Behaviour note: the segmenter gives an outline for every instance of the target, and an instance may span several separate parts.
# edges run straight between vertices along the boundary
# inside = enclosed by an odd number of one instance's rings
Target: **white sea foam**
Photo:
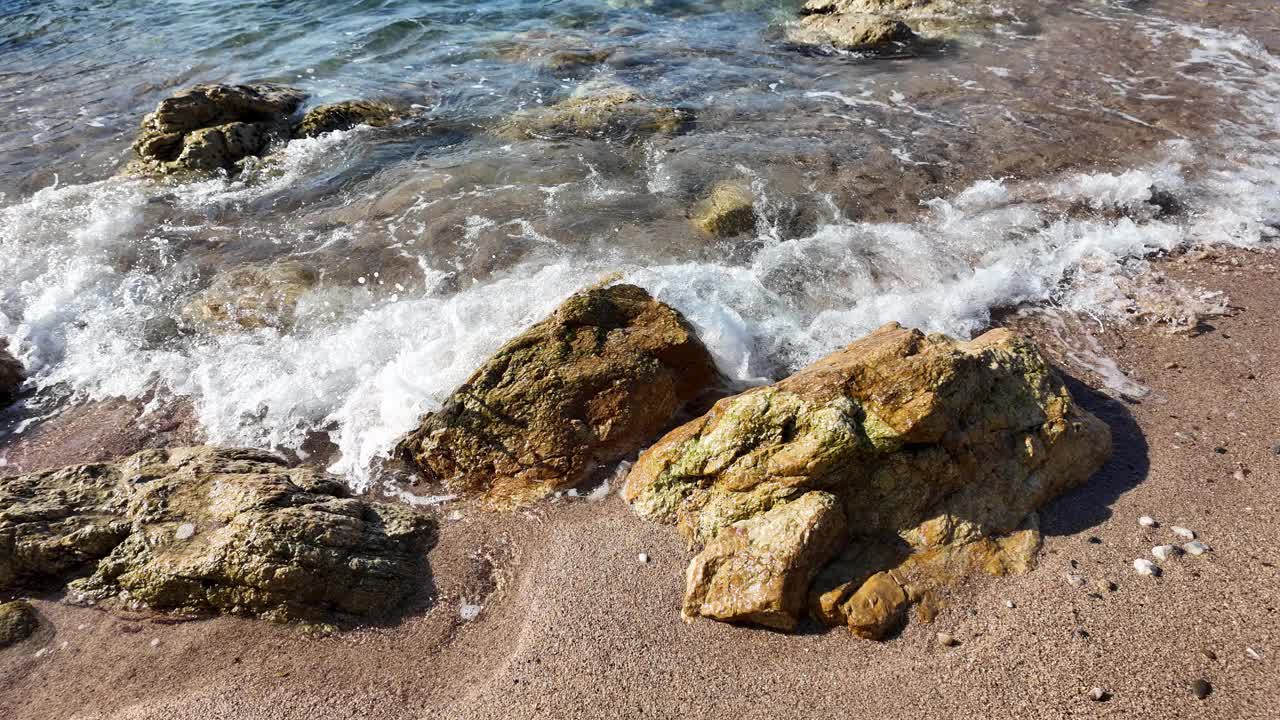
[[[290,335],[267,329],[201,338],[185,345],[150,347],[143,339],[145,321],[167,313],[188,289],[184,278],[163,272],[122,270],[121,254],[147,252],[162,269],[173,251],[163,233],[139,232],[155,190],[140,182],[115,179],[87,185],[48,188],[0,210],[0,327],[41,388],[61,383],[88,398],[144,397],[157,386],[190,399],[211,442],[298,449],[313,431],[327,431],[342,453],[333,468],[359,487],[371,481],[370,470],[423,413],[434,409],[501,343],[544,315],[570,293],[614,270],[685,312],[726,373],[744,383],[760,382],[802,365],[888,321],[964,336],[984,328],[994,308],[1043,301],[1102,315],[1122,312],[1115,281],[1144,272],[1146,255],[1200,241],[1252,245],[1275,235],[1273,224],[1280,216],[1280,155],[1258,143],[1244,156],[1229,154],[1236,138],[1228,135],[1222,148],[1173,142],[1146,166],[1111,174],[1092,173],[1019,184],[990,178],[930,204],[914,223],[829,222],[801,239],[765,231],[753,256],[739,264],[694,262],[621,267],[606,257],[541,259],[447,294],[433,281],[449,277],[427,257],[417,258],[429,280],[426,286],[379,297],[364,289],[327,289],[303,298],[298,313],[313,320]],[[269,197],[308,177],[342,165],[343,136],[292,143],[275,165],[257,170],[250,182],[215,180],[177,190],[177,203],[194,214]],[[1198,31],[1199,51],[1226,70],[1216,80],[1230,85],[1239,74],[1241,100],[1258,108],[1259,122],[1277,123],[1280,67],[1261,47],[1216,31]],[[1188,219],[1172,222],[1141,212],[1155,188],[1173,191],[1190,206]],[[1070,202],[1122,213],[1115,219],[1063,217],[1059,209]],[[670,191],[668,169],[650,157],[650,191]],[[558,240],[517,220],[513,232],[552,249]],[[326,302],[343,304],[347,310],[327,321]],[[468,229],[499,221],[479,215],[466,221]],[[1206,172],[1186,172],[1192,164],[1208,166]]]

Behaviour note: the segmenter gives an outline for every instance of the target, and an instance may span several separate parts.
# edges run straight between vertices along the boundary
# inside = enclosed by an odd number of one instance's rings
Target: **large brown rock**
[[[290,118],[301,105],[306,96],[302,91],[284,86],[262,83],[247,85],[202,84],[194,86],[160,102],[155,111],[145,116],[133,147],[137,157],[125,171],[137,175],[186,177],[211,174],[222,171],[232,174],[238,172],[240,162],[248,157],[263,155],[273,142],[288,138]]]
[[[552,314],[506,344],[447,399],[442,409],[425,417],[419,428],[400,443],[398,452],[432,482],[442,484],[452,492],[481,496],[492,505],[509,506],[530,503],[557,489],[578,484],[600,466],[620,460],[656,437],[689,402],[722,380],[709,353],[681,314],[632,284],[590,288],[571,296]]]
[[[804,45],[829,45],[838,49],[854,51],[877,50],[915,39],[916,35],[908,25],[897,19],[874,15],[852,13],[848,14],[809,14],[786,28],[787,41]]]
[[[87,602],[113,601],[188,614],[229,613],[284,621],[343,622],[387,616],[412,597],[425,579],[424,551],[433,530],[424,517],[403,506],[370,503],[345,496],[344,486],[315,469],[292,467],[273,455],[257,451],[196,447],[145,451],[117,464],[94,464],[0,479],[0,587],[47,586],[81,575],[69,584],[70,597]]]
[[[24,601],[13,601],[0,604],[0,649],[4,648],[22,641],[31,636],[38,626],[38,617],[30,604]]]
[[[684,110],[653,103],[631,87],[601,82],[589,82],[579,86],[571,96],[550,106],[523,111],[512,116],[497,129],[498,134],[509,139],[561,139],[575,137],[630,141],[657,134],[676,135],[690,120]]]
[[[387,104],[373,101],[350,100],[319,106],[308,110],[300,122],[295,125],[292,132],[294,137],[315,137],[325,133],[350,129],[359,125],[366,125],[372,127],[383,127],[391,124],[400,118],[401,114],[393,107]]]
[[[0,407],[7,405],[16,398],[25,378],[24,366],[9,353],[6,345],[0,343]]]
[[[994,330],[972,341],[964,342],[889,325],[775,384],[721,400],[706,415],[674,430],[642,454],[626,480],[624,496],[638,513],[655,521],[676,523],[692,547],[708,546],[734,524],[768,514],[774,508],[818,490],[840,498],[849,534],[827,550],[832,553],[848,542],[891,548],[823,583],[828,591],[850,582],[841,596],[817,603],[819,619],[848,624],[849,612],[839,610],[875,573],[901,566],[904,556],[932,580],[918,582],[917,597],[947,577],[974,569],[1019,571],[1030,559],[1001,559],[1000,539],[1019,531],[1034,510],[1061,492],[1086,480],[1110,454],[1109,428],[1074,403],[1065,386],[1031,342],[1005,330]],[[882,577],[850,607],[885,605],[899,597]],[[689,586],[687,595],[695,597],[707,588]],[[719,613],[719,619],[752,619]]]

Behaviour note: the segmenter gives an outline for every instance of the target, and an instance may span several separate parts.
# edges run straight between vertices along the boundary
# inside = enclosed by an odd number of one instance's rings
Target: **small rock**
[[[638,562],[642,564],[647,564],[649,561],[649,556],[645,553],[640,553],[637,557]]]
[[[1172,362],[1165,365],[1163,369],[1169,370],[1173,370],[1179,367],[1178,363]]]
[[[1196,533],[1188,528],[1177,526],[1172,527],[1172,531],[1175,535],[1184,540],[1189,541],[1196,540]]]
[[[1072,587],[1081,588],[1087,584],[1084,576],[1077,574],[1067,574],[1067,581]]]
[[[1253,660],[1260,661],[1262,660],[1262,656],[1260,652],[1251,647],[1246,647],[1245,652],[1246,657]]]
[[[1181,549],[1173,545],[1161,545],[1153,548],[1151,552],[1154,557],[1161,561],[1166,561],[1182,553]]]
[[[0,604],[0,649],[15,644],[24,640],[32,635],[38,626],[38,618],[33,607],[27,602],[19,600]]]
[[[1143,527],[1148,528],[1154,528],[1159,526],[1159,524],[1153,517],[1143,515],[1138,520],[1138,524]]]
[[[1280,456],[1280,443],[1277,443],[1272,446],[1272,451],[1274,455]]]
[[[1092,536],[1088,538],[1087,542],[1091,544],[1102,544],[1102,540],[1098,537]]]
[[[179,525],[175,532],[175,538],[178,540],[185,540],[191,538],[195,533],[195,525],[191,523],[184,523]]]
[[[949,634],[944,632],[939,632],[936,637],[939,644],[946,647],[954,647],[959,645],[959,641]]]
[[[1194,696],[1198,699],[1202,700],[1208,697],[1208,695],[1213,691],[1211,686],[1205,679],[1197,679],[1192,684],[1191,689]]]
[[[154,648],[154,647],[158,647],[160,644],[160,639],[158,638],[153,638],[150,642],[150,646]]]
[[[1211,661],[1216,661],[1217,657],[1216,653],[1211,649],[1206,647],[1201,649],[1201,654],[1206,658]]]
[[[1211,547],[1199,540],[1195,540],[1182,546],[1182,550],[1187,553],[1194,556],[1200,556],[1210,551]]]
[[[1095,587],[1102,592],[1114,592],[1117,588],[1116,583],[1106,579],[1100,579],[1095,583]]]
[[[1088,693],[1088,698],[1096,702],[1101,702],[1109,699],[1110,695],[1104,688],[1094,686]]]
[[[1133,561],[1133,567],[1138,574],[1155,577],[1160,575],[1161,571],[1157,565],[1148,560],[1139,558]]]
[[[1012,609],[1016,608],[1017,607],[1014,601],[1010,600],[1007,600],[1005,604],[1007,608]]]
[[[1235,470],[1232,475],[1233,479],[1239,482],[1244,482],[1246,479],[1249,471],[1245,468],[1241,467]]]
[[[1217,454],[1226,454],[1227,450],[1225,447],[1219,446],[1214,448],[1214,452]]]

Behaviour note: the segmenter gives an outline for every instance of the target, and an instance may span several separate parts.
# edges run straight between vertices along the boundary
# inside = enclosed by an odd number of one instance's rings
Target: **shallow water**
[[[109,397],[190,399],[210,440],[299,451],[319,431],[338,446],[334,469],[362,487],[397,437],[435,406],[504,340],[543,315],[574,290],[616,270],[686,313],[729,375],[748,383],[779,376],[889,320],[964,336],[983,329],[993,309],[1042,302],[1117,318],[1133,312],[1132,286],[1150,254],[1201,242],[1273,242],[1280,219],[1280,12],[1270,0],[1237,3],[1163,2],[999,2],[925,52],[887,58],[798,50],[783,43],[779,24],[794,16],[797,2],[528,1],[327,3],[315,2],[0,2],[0,111],[11,120],[0,127],[0,330],[33,374],[27,405],[51,414],[73,402]],[[422,115],[393,129],[363,128],[290,144],[273,161],[240,176],[172,188],[116,177],[139,120],[159,99],[194,81],[282,81],[308,90],[314,103],[357,96],[419,105]],[[659,105],[683,108],[695,121],[675,136],[511,141],[492,131],[513,112],[561,100],[586,83],[626,84]],[[185,326],[178,309],[222,273],[288,260],[321,278],[301,299],[293,329],[208,333]],[[713,240],[687,221],[689,207],[724,178],[748,181],[757,196],[755,236]],[[547,60],[558,51],[599,51],[600,62],[557,70]]]

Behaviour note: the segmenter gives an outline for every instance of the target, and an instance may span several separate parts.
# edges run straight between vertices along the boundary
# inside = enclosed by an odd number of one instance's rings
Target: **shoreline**
[[[1152,262],[1169,279],[1230,295],[1231,314],[1207,319],[1196,332],[1172,334],[1137,322],[1097,326],[1089,319],[1055,328],[1033,313],[1014,313],[1001,323],[1033,337],[1071,378],[1074,397],[1111,426],[1117,452],[1101,473],[1040,511],[1044,543],[1036,570],[1021,577],[974,578],[946,593],[943,609],[930,625],[913,618],[897,638],[878,644],[807,626],[794,636],[703,621],[684,625],[677,611],[687,553],[673,533],[635,517],[612,489],[603,501],[554,501],[508,517],[464,508],[460,520],[442,520],[440,543],[429,553],[436,599],[430,608],[393,625],[313,638],[296,629],[229,617],[187,622],[127,617],[36,598],[43,625],[34,639],[0,652],[0,715],[17,718],[263,717],[625,717],[698,713],[710,717],[873,714],[885,717],[1266,717],[1280,696],[1273,669],[1280,646],[1280,615],[1267,599],[1280,597],[1280,510],[1272,490],[1280,475],[1280,364],[1271,357],[1280,346],[1277,250],[1211,249]],[[1167,538],[1172,524],[1194,528],[1214,552],[1169,562],[1161,578],[1139,577],[1130,564]],[[1105,388],[1106,375],[1079,364],[1088,355],[1111,359],[1145,395]],[[1211,683],[1211,695],[1199,701],[1188,688],[1198,678]],[[1091,596],[1096,579],[1117,583],[1116,591]],[[944,649],[933,636],[942,630],[961,641]],[[462,604],[483,606],[471,622],[461,619]],[[1154,515],[1163,528],[1139,528],[1139,515]],[[1071,587],[1068,573],[1085,574],[1089,587]],[[1095,703],[1085,695],[1095,685],[1111,698]]]

